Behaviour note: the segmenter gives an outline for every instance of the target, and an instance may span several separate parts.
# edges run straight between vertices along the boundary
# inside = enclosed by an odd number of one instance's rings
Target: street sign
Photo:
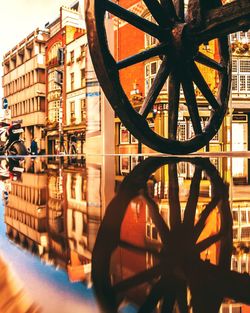
[[[2,106],[2,110],[3,108],[4,110],[8,108],[8,101],[5,97],[3,100]]]
[[[5,109],[4,114],[4,118],[7,119],[11,119],[11,110],[9,109]]]

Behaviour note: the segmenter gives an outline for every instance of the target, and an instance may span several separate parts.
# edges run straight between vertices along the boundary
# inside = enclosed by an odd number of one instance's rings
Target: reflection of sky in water
[[[57,312],[64,313],[79,313],[77,312],[92,313],[98,312],[94,299],[93,291],[89,289],[82,283],[70,283],[68,279],[67,275],[64,271],[55,269],[53,266],[48,266],[41,262],[39,258],[33,256],[27,252],[22,250],[10,242],[5,235],[4,212],[4,208],[2,203],[0,203],[0,254],[15,273],[15,275],[22,284],[27,292],[35,302],[42,306],[44,313],[53,313]]]

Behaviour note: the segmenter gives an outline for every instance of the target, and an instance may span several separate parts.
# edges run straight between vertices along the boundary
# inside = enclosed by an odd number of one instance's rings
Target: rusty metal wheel
[[[141,142],[159,152],[174,154],[184,154],[196,151],[208,144],[218,131],[226,114],[230,90],[230,77],[231,73],[230,52],[227,35],[233,30],[227,25],[231,23],[230,16],[234,11],[226,11],[219,0],[188,0],[188,7],[184,10],[184,0],[144,0],[143,2],[155,23],[130,11],[109,0],[86,0],[86,18],[90,51],[97,76],[106,96],[117,115],[129,131]],[[108,43],[105,25],[105,19],[106,13],[110,13],[156,39],[157,43],[153,47],[116,62],[110,51]],[[149,90],[139,110],[135,110],[127,96],[121,83],[119,71],[157,56],[161,59],[161,64]],[[168,136],[160,135],[150,128],[146,118],[152,110],[159,94],[168,78]],[[183,91],[185,103],[193,129],[188,138],[181,140],[177,135],[177,129],[181,87]],[[209,85],[200,69],[198,64],[202,64],[209,69],[215,70],[218,80],[218,87],[216,92],[211,90]],[[199,49],[204,43],[215,39],[218,43],[218,62],[202,53]],[[201,116],[195,90],[196,86],[207,102],[210,116],[206,124],[201,123]],[[217,17],[224,14],[219,23]],[[236,24],[233,29],[237,30]]]
[[[180,312],[189,312],[187,300],[187,287],[190,291],[192,302],[193,312],[218,312],[219,308],[224,296],[229,295],[227,285],[231,286],[230,294],[235,300],[238,296],[235,283],[229,284],[227,278],[232,279],[228,271],[230,271],[232,242],[232,218],[228,198],[228,187],[222,180],[214,166],[207,159],[148,158],[136,167],[123,181],[117,194],[107,207],[106,212],[98,233],[92,256],[92,274],[93,286],[98,300],[103,312],[117,313],[120,304],[130,291],[142,286],[145,296],[142,302],[138,304],[138,313],[155,312],[154,310],[157,306],[160,312],[175,312],[174,306],[177,302]],[[121,236],[122,226],[129,204],[139,195],[144,199],[148,207],[149,213],[159,235],[160,246],[154,246],[145,240],[145,245],[141,246]],[[120,268],[120,264],[114,264],[112,260],[113,253],[119,248],[128,249],[131,260],[132,252],[143,255],[148,253],[153,255],[154,261],[150,268],[142,268],[136,272],[129,271],[129,277],[118,279],[112,268]],[[159,205],[148,191],[148,180],[153,179],[151,175],[158,169],[168,163],[168,184],[169,222],[166,221],[168,218],[160,213]],[[179,185],[177,173],[177,166],[179,162],[192,163],[195,168],[183,216],[181,217],[181,208],[179,194]],[[196,213],[200,191],[200,182],[202,178],[202,172],[206,174],[211,184],[211,198],[199,216]],[[217,232],[202,238],[200,237],[209,222],[209,215],[217,209],[220,217],[220,226]],[[215,244],[218,251],[216,264],[212,264],[207,260],[201,259],[201,253]],[[238,297],[244,302],[248,296],[247,291]],[[132,230],[130,221],[128,221],[130,233]],[[250,281],[248,277],[247,286],[249,286]],[[132,299],[138,299],[136,295]]]

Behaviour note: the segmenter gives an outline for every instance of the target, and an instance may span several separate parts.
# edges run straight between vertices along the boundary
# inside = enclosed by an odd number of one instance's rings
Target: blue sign
[[[5,98],[4,97],[2,107],[4,110],[8,108],[8,100]]]

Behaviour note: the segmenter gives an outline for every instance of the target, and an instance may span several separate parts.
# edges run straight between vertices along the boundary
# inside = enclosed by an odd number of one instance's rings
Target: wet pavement
[[[233,154],[226,155],[206,154],[201,156],[176,157],[127,155],[113,156],[73,156],[0,159],[0,186],[2,197],[0,207],[0,312],[24,312],[65,313],[80,312],[163,313],[173,312],[216,313],[250,313],[250,160],[247,155]]]

